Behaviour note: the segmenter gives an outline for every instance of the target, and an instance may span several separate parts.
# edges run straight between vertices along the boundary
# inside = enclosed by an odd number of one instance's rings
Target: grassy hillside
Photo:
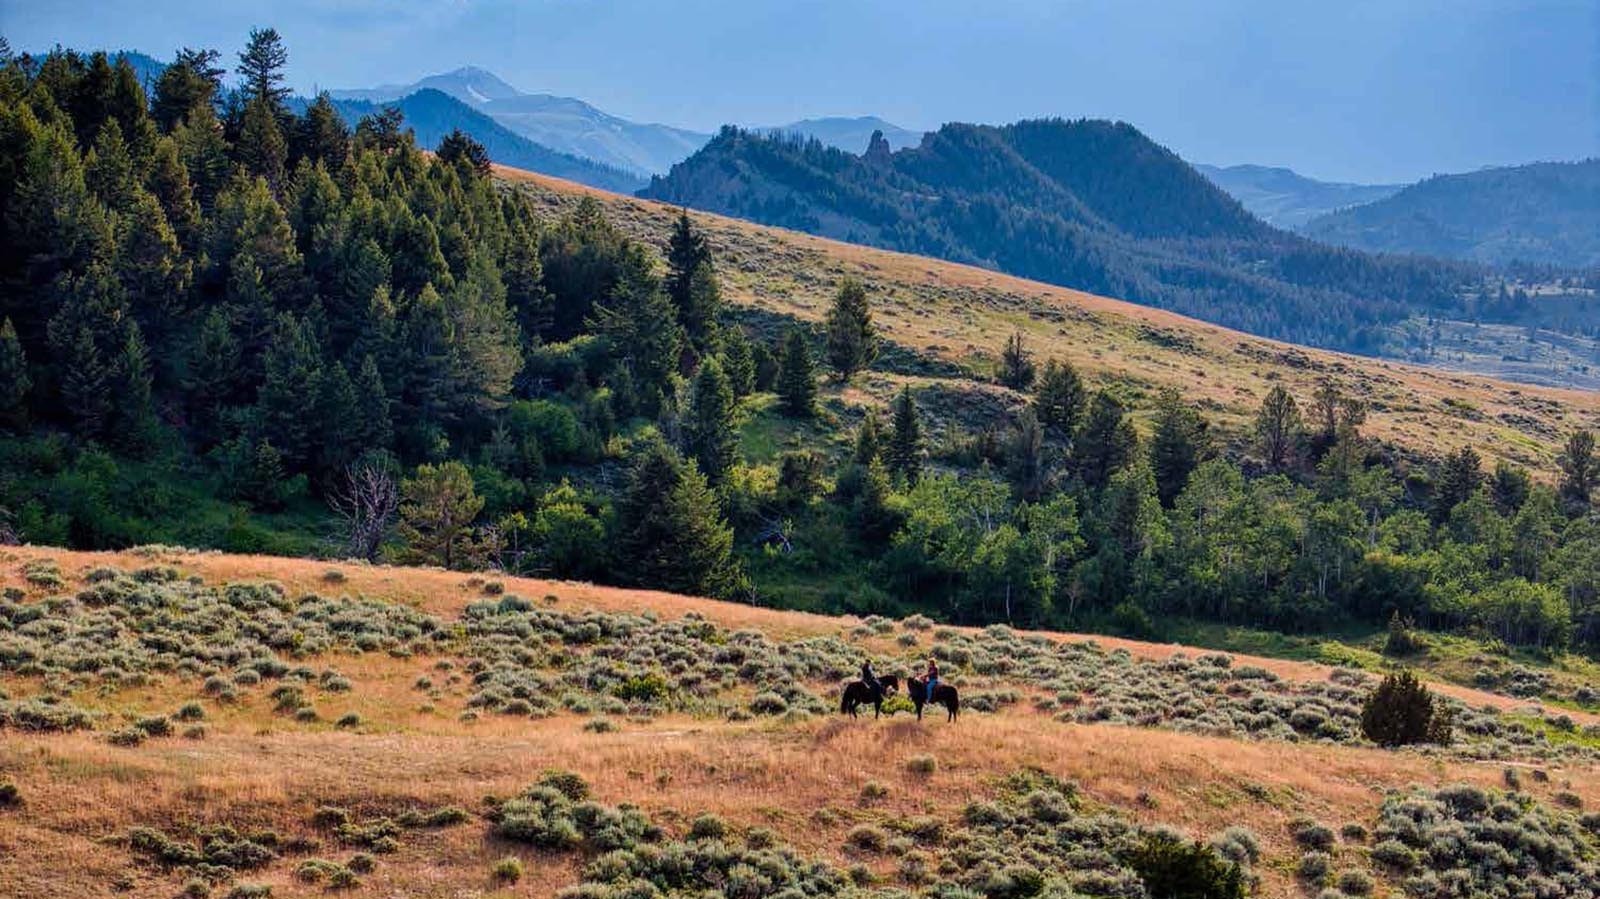
[[[718,257],[725,296],[752,313],[821,321],[840,277],[854,275],[870,285],[879,326],[894,345],[931,361],[869,376],[860,388],[882,400],[907,381],[948,387],[981,413],[987,404],[1015,408],[1023,398],[987,382],[1007,338],[1019,328],[1039,358],[1067,357],[1092,380],[1119,387],[1135,405],[1147,407],[1159,387],[1177,385],[1218,425],[1239,437],[1271,387],[1280,384],[1299,396],[1309,396],[1321,379],[1332,377],[1365,401],[1370,412],[1365,431],[1413,458],[1471,445],[1487,456],[1518,462],[1550,476],[1553,451],[1564,432],[1600,423],[1600,395],[1587,391],[1523,385],[1302,347],[1250,336],[1167,312],[963,265],[845,243],[707,213],[689,215],[708,234]],[[602,199],[609,216],[633,236],[661,245],[679,211],[672,206],[595,191],[555,179],[504,168],[498,174],[555,210],[587,194]]]
[[[1128,847],[1156,839],[1147,828],[1172,827],[1244,860],[1261,896],[1305,896],[1320,865],[1323,879],[1399,896],[1406,863],[1420,876],[1456,875],[1474,895],[1505,879],[1443,852],[1424,864],[1406,847],[1454,819],[1475,831],[1485,826],[1481,805],[1515,784],[1519,802],[1496,812],[1500,831],[1546,841],[1519,876],[1548,876],[1552,896],[1577,896],[1593,880],[1597,822],[1580,811],[1600,801],[1594,714],[1549,715],[1500,696],[1460,689],[1459,744],[1430,754],[1379,750],[1353,737],[1350,714],[1371,683],[1366,674],[1305,663],[1203,655],[1178,647],[1011,631],[932,628],[921,620],[834,619],[663,594],[419,570],[148,549],[112,555],[13,547],[0,553],[0,713],[0,779],[16,787],[0,810],[0,894],[39,896],[212,894],[314,896],[341,882],[355,896],[550,896],[587,878],[582,897],[662,894],[620,885],[666,856],[697,859],[683,887],[727,886],[759,864],[768,885],[804,882],[822,896],[887,896],[938,881],[978,887],[977,895],[998,896],[1038,875],[1084,888],[1130,876]],[[844,721],[835,710],[838,683],[866,654],[898,673],[932,651],[966,699],[959,721]],[[546,829],[567,801],[528,785],[549,782],[551,768],[579,775],[599,805],[578,813],[570,841]],[[604,811],[634,803],[654,827]],[[515,884],[493,873],[507,856],[521,861]],[[1039,851],[1070,832],[1076,853]],[[1435,809],[1416,831],[1401,824],[1418,809]]]

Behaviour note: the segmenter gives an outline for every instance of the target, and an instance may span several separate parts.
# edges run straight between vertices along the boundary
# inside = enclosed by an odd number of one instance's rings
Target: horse
[[[856,717],[859,706],[869,703],[873,705],[875,710],[875,718],[882,715],[882,703],[885,698],[898,692],[899,680],[895,675],[879,677],[881,690],[873,691],[867,684],[860,680],[854,681],[846,686],[841,701],[841,713]]]
[[[959,695],[955,687],[945,683],[938,683],[935,687],[932,702],[944,705],[947,711],[947,722],[952,722],[957,718],[959,711]],[[922,719],[923,705],[931,700],[926,696],[926,677],[910,677],[907,681],[907,692],[914,704],[918,722]]]

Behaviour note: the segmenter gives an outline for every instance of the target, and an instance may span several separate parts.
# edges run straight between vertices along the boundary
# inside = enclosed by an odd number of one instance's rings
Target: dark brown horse
[[[881,716],[883,699],[897,693],[899,688],[899,679],[894,675],[879,677],[880,691],[875,691],[862,681],[854,681],[846,686],[841,702],[841,712],[857,718],[857,709],[864,704],[873,704],[875,711],[875,718]]]
[[[959,695],[955,687],[945,683],[937,683],[932,698],[927,697],[926,682],[925,677],[909,677],[906,682],[908,696],[915,705],[917,720],[921,721],[924,704],[931,702],[943,705],[947,711],[947,721],[953,722],[957,718],[959,711]]]

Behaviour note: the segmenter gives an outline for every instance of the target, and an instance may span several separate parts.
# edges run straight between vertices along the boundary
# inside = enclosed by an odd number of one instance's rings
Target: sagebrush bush
[[[516,856],[505,856],[497,861],[492,868],[491,872],[494,879],[502,882],[515,884],[523,877],[524,867],[520,858]]]

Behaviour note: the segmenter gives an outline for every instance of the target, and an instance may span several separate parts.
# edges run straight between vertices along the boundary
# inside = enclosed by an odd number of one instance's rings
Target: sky
[[[468,64],[489,69],[520,89],[578,97],[618,116],[710,131],[721,124],[768,125],[819,115],[878,115],[905,127],[928,129],[947,121],[1005,122],[1036,116],[1103,117],[1128,121],[1193,162],[1279,164],[1318,178],[1367,182],[1401,181],[1494,165],[1600,156],[1600,0],[983,0],[674,0],[278,0],[269,4],[244,0],[0,0],[0,31],[18,51],[54,47],[136,49],[166,60],[180,46],[215,47],[231,61],[252,26],[275,26],[290,48],[289,81],[301,91],[401,83]]]

